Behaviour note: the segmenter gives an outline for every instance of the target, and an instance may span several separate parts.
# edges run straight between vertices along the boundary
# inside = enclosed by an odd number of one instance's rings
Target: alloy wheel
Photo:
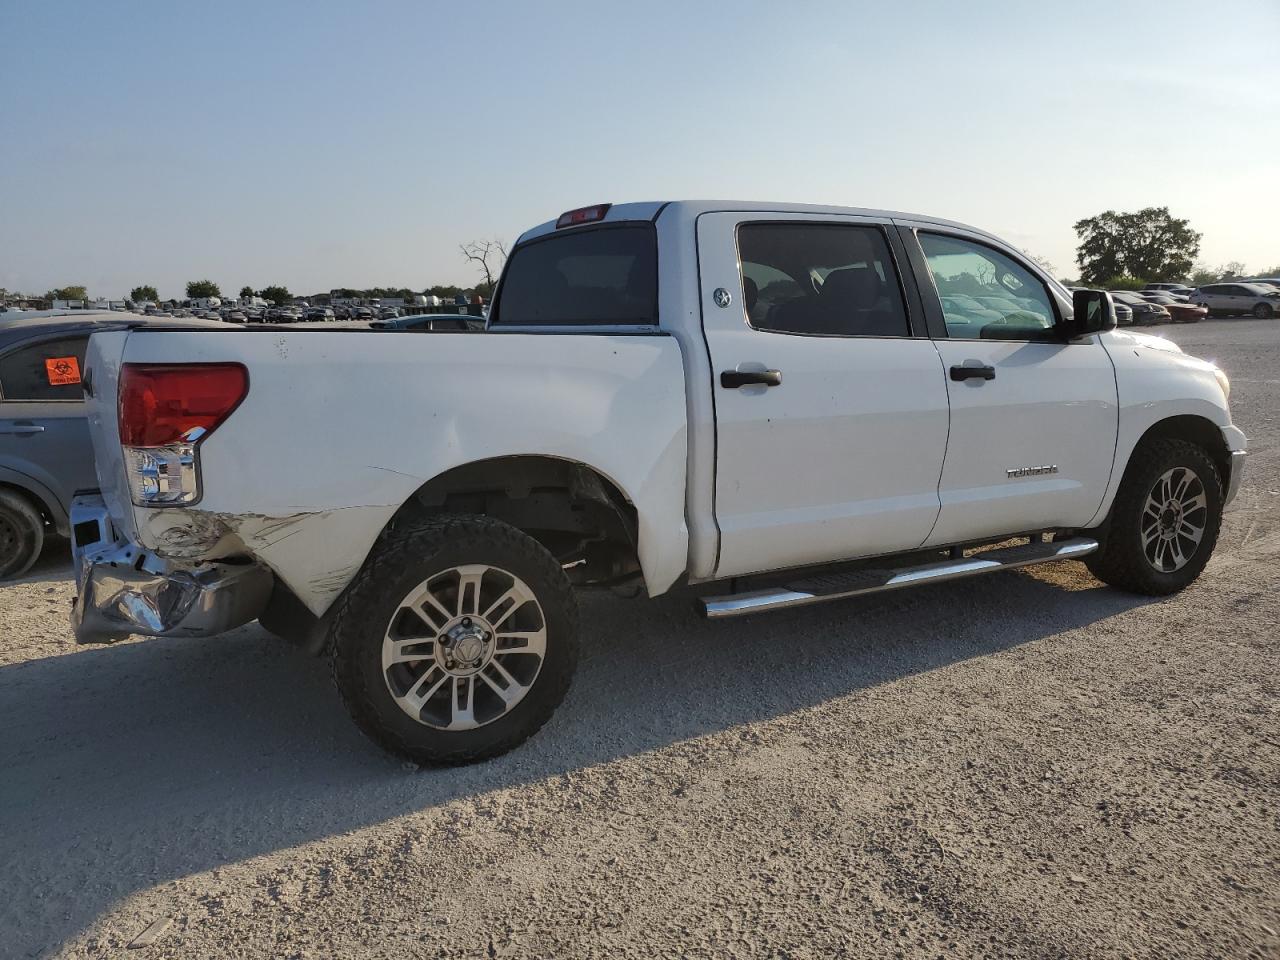
[[[449,732],[475,729],[505,716],[523,700],[538,677],[546,652],[546,619],[534,592],[518,576],[500,568],[480,563],[449,568],[420,583],[403,599],[389,622],[382,645],[382,668],[387,687],[402,710],[419,723]]]
[[[1186,467],[1175,467],[1162,474],[1153,485],[1145,502],[1140,525],[1140,532],[1144,554],[1153,568],[1162,573],[1171,573],[1184,567],[1195,554],[1205,533],[1208,516],[1208,502],[1203,482],[1194,471]]]

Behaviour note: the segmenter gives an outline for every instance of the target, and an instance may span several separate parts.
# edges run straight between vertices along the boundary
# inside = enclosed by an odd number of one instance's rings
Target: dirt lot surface
[[[1073,563],[734,622],[696,620],[687,594],[650,603],[597,596],[584,604],[584,663],[566,703],[542,733],[514,754],[472,769],[408,770],[360,737],[330,687],[326,667],[251,627],[208,641],[133,641],[102,648],[77,648],[64,619],[72,592],[65,544],[51,547],[34,574],[0,592],[0,956],[103,956],[158,957],[1064,957],[1280,957],[1280,595],[1280,323],[1237,319],[1159,330],[1193,353],[1217,359],[1232,377],[1235,419],[1252,438],[1248,472],[1206,575],[1184,594],[1158,602],[1108,590]]]

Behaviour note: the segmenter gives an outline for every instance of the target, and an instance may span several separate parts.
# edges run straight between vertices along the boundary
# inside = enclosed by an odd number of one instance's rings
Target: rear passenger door
[[[64,506],[76,489],[97,488],[92,449],[88,431],[81,379],[88,334],[46,337],[12,346],[0,354],[0,465],[34,479],[56,495]]]
[[[715,212],[699,217],[697,230],[703,324],[713,370],[716,419],[716,517],[721,535],[716,576],[728,576],[910,549],[923,543],[939,514],[937,489],[946,441],[948,416],[946,386],[938,352],[925,333],[914,283],[901,274],[899,241],[887,225],[858,217],[790,216]]]
[[[927,224],[902,229],[902,240],[911,257],[946,373],[951,415],[945,462],[939,487],[941,511],[927,544],[945,545],[1055,527],[1083,527],[1091,522],[1100,505],[1112,470],[1117,434],[1117,390],[1112,362],[1098,338],[1068,342],[1060,331],[1061,312],[1069,307],[1029,265],[982,236]],[[981,314],[966,305],[975,300],[988,308]]]

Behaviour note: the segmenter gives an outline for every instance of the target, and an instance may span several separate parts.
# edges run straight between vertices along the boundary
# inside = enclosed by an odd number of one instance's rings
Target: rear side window
[[[491,318],[492,326],[555,325],[644,325],[657,323],[657,272],[656,235],[651,223],[570,230],[518,246],[510,256]]]
[[[0,399],[9,402],[34,401],[83,401],[81,378],[88,338],[82,336],[45,341],[16,348],[0,357]]]
[[[744,223],[737,229],[743,286],[743,300],[748,322],[757,329],[780,333],[823,336],[862,337],[907,337],[910,333],[899,281],[885,237],[878,227],[797,222],[792,223]]]

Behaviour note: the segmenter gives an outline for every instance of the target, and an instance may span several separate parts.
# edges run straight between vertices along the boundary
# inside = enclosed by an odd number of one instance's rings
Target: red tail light
[[[120,380],[118,416],[121,443],[128,447],[157,447],[189,440],[193,441],[213,430],[231,414],[248,393],[248,375],[244,366],[237,363],[150,364],[145,363],[125,363]]]

